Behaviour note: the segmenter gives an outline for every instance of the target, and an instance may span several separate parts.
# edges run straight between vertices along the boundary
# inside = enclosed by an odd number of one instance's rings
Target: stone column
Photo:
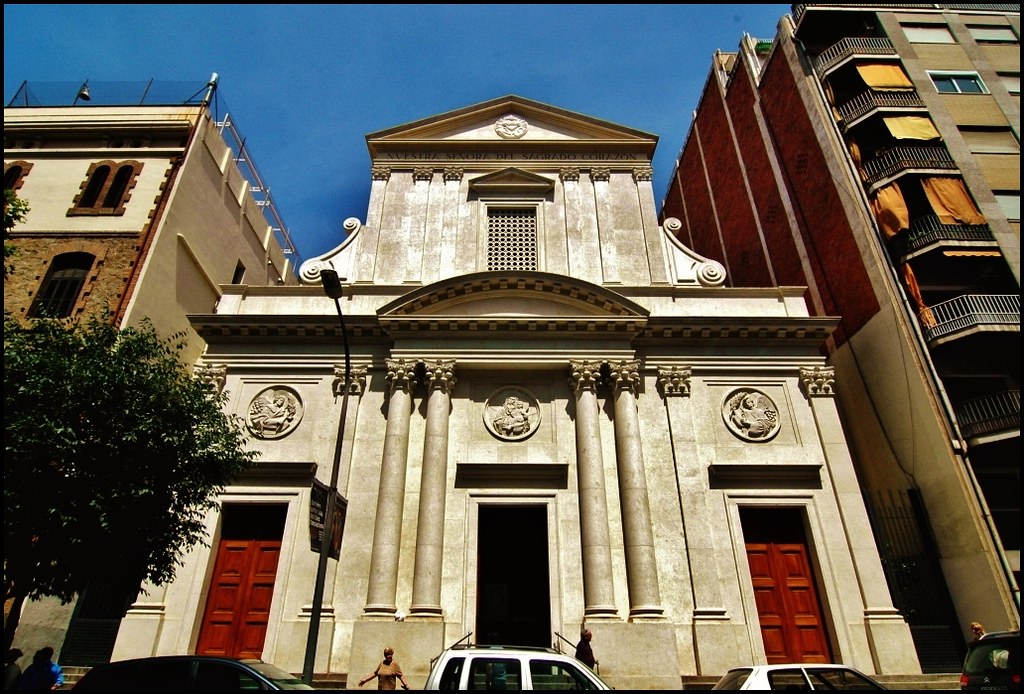
[[[359,410],[359,404],[365,388],[367,372],[367,366],[351,366],[349,390],[350,403],[346,415],[344,444],[343,449],[344,456],[341,461],[342,468],[339,473],[339,493],[347,498],[351,472],[351,464]],[[344,396],[345,378],[345,364],[335,364],[332,387],[335,397],[340,398]]]
[[[449,417],[451,406],[451,392],[456,382],[454,371],[455,361],[437,361],[426,364],[428,398],[420,493],[412,600],[410,609],[413,616],[442,617],[442,611],[440,603],[447,476]]]
[[[571,362],[571,383],[576,397],[576,419],[575,424],[582,555],[585,617],[607,617],[616,615],[614,600],[611,564],[610,539],[603,459],[599,427],[599,408],[596,391],[601,379],[601,362]]]
[[[873,661],[878,674],[916,673],[921,671],[908,624],[893,604],[864,502],[835,402],[834,367],[819,367],[800,368],[801,386],[810,404],[847,543],[860,593],[855,595],[849,590],[842,596],[849,606],[851,616],[862,609],[868,645],[862,656],[866,662]]]
[[[376,512],[367,601],[364,612],[369,615],[393,615],[396,610],[396,597],[407,462],[412,401],[411,392],[415,387],[415,362],[404,360],[387,360],[387,384],[390,394]]]
[[[661,605],[649,504],[642,452],[637,400],[639,381],[639,362],[634,360],[611,364],[611,381],[614,391],[614,427],[627,579],[630,604],[630,618],[660,617],[663,612]]]

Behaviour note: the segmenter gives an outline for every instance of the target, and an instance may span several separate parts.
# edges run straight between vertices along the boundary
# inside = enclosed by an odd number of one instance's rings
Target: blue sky
[[[514,94],[660,136],[652,181],[659,206],[706,80],[715,50],[736,51],[743,34],[770,40],[789,5],[286,5],[34,5],[4,4],[4,104],[10,101],[23,81],[80,83],[170,81],[205,83],[214,72],[219,75],[218,95],[245,139],[302,260],[323,254],[341,242],[343,219],[353,216],[365,221],[370,181],[366,134],[510,94]]]

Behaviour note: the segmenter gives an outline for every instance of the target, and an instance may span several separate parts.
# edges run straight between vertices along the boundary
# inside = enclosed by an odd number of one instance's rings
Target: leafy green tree
[[[5,238],[4,243],[4,279],[13,271],[13,266],[8,264],[9,259],[16,253],[16,249],[7,240],[11,231],[16,224],[24,221],[24,216],[29,210],[29,206],[26,200],[18,198],[14,190],[5,188],[4,221]]]
[[[226,396],[192,375],[179,359],[183,336],[160,339],[150,324],[119,330],[103,315],[79,324],[50,318],[25,322],[4,316],[5,413],[4,418],[4,560],[5,600],[15,600],[5,627],[5,649],[10,648],[24,600],[52,596],[66,603],[90,585],[118,586],[130,601],[144,579],[158,585],[171,581],[186,552],[197,544],[206,544],[204,518],[227,482],[253,464],[257,453],[247,450],[241,418],[223,411]]]

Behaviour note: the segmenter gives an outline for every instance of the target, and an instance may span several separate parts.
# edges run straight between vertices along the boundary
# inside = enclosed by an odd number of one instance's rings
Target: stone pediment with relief
[[[390,330],[412,329],[412,325],[458,325],[463,328],[471,324],[488,326],[488,329],[515,324],[534,325],[534,330],[573,329],[580,325],[595,326],[604,324],[603,330],[636,330],[645,322],[650,313],[638,304],[608,289],[572,278],[539,272],[496,273],[488,272],[457,277],[417,289],[378,310],[380,324]]]
[[[563,147],[611,148],[650,160],[657,142],[658,136],[517,96],[508,96],[370,134],[367,139],[372,160],[402,159],[401,154],[446,146],[461,150],[471,147],[480,149],[495,148],[501,151],[529,150],[558,144]]]

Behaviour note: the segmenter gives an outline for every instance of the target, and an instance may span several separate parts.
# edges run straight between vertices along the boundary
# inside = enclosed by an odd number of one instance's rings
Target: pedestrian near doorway
[[[401,682],[402,689],[408,690],[409,686],[406,680],[399,664],[394,659],[394,649],[387,646],[384,650],[384,659],[371,674],[360,680],[358,684],[361,687],[370,680],[376,678],[379,690],[396,690],[397,681]]]
[[[580,636],[580,640],[577,645],[575,653],[575,657],[592,669],[596,670],[599,663],[595,658],[591,645],[592,633],[588,628],[582,628]]]

